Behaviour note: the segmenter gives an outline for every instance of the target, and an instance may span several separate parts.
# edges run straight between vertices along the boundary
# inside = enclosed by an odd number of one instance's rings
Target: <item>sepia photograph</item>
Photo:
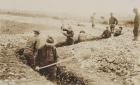
[[[140,85],[140,36],[139,38],[140,30],[140,0],[0,0],[0,85]]]

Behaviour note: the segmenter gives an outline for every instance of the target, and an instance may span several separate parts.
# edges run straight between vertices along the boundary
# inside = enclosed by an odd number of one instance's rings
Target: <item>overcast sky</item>
[[[132,13],[132,9],[135,7],[140,8],[140,0],[0,0],[0,9],[15,9],[30,10],[34,10],[32,11],[36,10],[50,12],[55,12],[71,14],[79,14],[83,15],[90,14],[93,12],[102,13],[106,13],[113,12],[123,14],[127,14]]]

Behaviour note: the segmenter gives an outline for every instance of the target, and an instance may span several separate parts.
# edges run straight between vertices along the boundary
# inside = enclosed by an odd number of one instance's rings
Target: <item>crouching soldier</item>
[[[66,41],[66,45],[70,45],[74,44],[74,38],[73,40],[74,34],[74,33],[71,27],[67,28],[69,29],[62,29],[62,30],[67,32],[62,34],[67,37]]]
[[[122,34],[122,29],[124,28],[120,27],[118,28],[120,29],[116,29],[115,33],[114,31],[114,36],[118,36]]]
[[[38,50],[38,55],[35,60],[36,60],[36,70],[39,70],[39,73],[42,75],[46,76],[49,80],[54,81],[56,78],[56,73],[57,69],[56,65],[40,69],[40,67],[43,67],[57,62],[57,58],[58,58],[56,49],[53,43],[54,43],[54,41],[52,37],[48,37],[47,41],[46,39],[46,44]]]
[[[107,26],[106,29],[103,33],[102,32],[101,39],[110,38],[111,36],[111,32]]]
[[[54,46],[59,47],[66,46],[74,44],[74,38],[73,40],[74,34],[74,33],[70,25],[67,29],[62,27],[61,28],[62,32],[63,30],[63,34],[66,38],[67,39],[63,42],[58,43]]]
[[[30,38],[29,39],[26,44],[26,47],[24,48],[23,55],[26,59],[27,61],[27,65],[28,65],[33,68],[35,67],[35,60],[34,60],[37,54],[39,48],[40,42],[39,33],[40,35],[39,31],[34,31],[34,36]]]
[[[76,40],[75,43],[83,42],[87,40],[86,37],[85,31],[83,30],[81,30],[78,36],[77,42]]]

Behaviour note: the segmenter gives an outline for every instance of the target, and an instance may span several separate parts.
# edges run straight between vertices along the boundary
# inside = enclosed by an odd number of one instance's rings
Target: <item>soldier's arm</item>
[[[57,62],[59,57],[57,53],[57,51],[55,47],[54,48],[54,58],[55,62]]]

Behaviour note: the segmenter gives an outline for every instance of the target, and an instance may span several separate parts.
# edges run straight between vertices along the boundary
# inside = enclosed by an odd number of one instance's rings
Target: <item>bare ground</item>
[[[140,66],[140,57],[139,59],[140,53],[139,54],[140,46],[140,41],[136,42],[132,41],[132,29],[130,28],[124,28],[123,35],[122,35],[118,37],[112,37],[108,39],[96,41],[85,42],[70,46],[67,46],[62,48],[58,48],[58,53],[60,57],[59,60],[62,60],[73,56],[73,55],[77,58],[74,58],[70,61],[65,63],[59,64],[62,66],[66,66],[67,70],[69,70],[84,78],[84,79],[88,81],[88,85],[139,85],[140,83],[140,72],[139,74],[140,69],[139,64]],[[41,77],[35,72],[31,69],[20,62],[15,56],[13,51],[17,48],[25,47],[24,46],[27,39],[27,38],[31,36],[31,31],[35,29],[37,29],[41,31],[42,41],[45,40],[46,36],[49,35],[53,36],[55,38],[55,42],[58,42],[65,39],[62,35],[60,30],[61,20],[59,20],[48,18],[37,18],[13,16],[6,15],[2,15],[1,24],[1,29],[2,31],[8,28],[10,32],[6,30],[4,34],[1,34],[0,39],[0,45],[1,51],[0,58],[0,68],[3,68],[0,72],[0,77],[1,79],[0,84],[2,83],[6,85],[10,84],[25,85],[25,84],[30,85],[32,84],[37,85],[41,85],[45,83],[48,85],[51,85],[50,82],[45,80],[44,77]],[[78,22],[70,20],[66,20],[65,23],[70,23],[72,26],[75,32],[75,39],[77,38],[77,34],[81,29],[86,30],[87,36],[89,36],[87,37],[100,35],[105,28],[105,25],[103,25],[97,24],[95,29],[91,28],[89,23]],[[83,26],[77,26],[78,23],[83,24]]]

